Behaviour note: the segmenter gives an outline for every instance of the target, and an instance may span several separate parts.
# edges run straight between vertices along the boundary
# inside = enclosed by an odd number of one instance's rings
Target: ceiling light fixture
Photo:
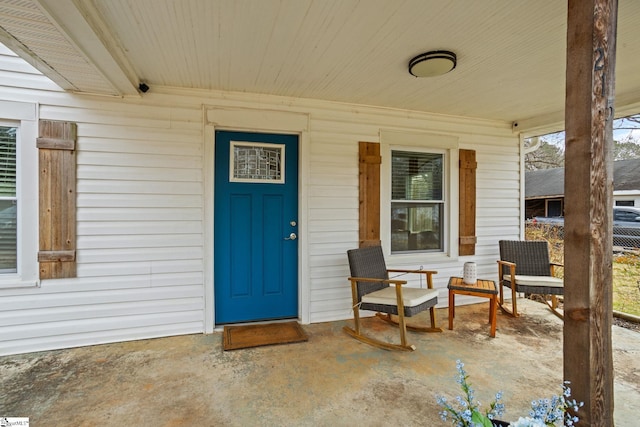
[[[456,54],[450,51],[440,50],[436,50],[421,54],[413,58],[409,61],[408,70],[414,77],[432,77],[445,74],[453,70],[457,64],[457,59]]]

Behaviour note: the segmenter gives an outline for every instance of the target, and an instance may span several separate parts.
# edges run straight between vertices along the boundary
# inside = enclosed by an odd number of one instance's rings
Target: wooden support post
[[[612,137],[617,13],[617,0],[568,0],[568,9],[565,125],[566,135],[565,174],[565,252],[564,339],[564,378],[571,382],[570,387],[576,400],[584,402],[584,407],[578,411],[581,426],[613,426],[613,368],[611,335],[612,317],[612,190],[613,186]]]

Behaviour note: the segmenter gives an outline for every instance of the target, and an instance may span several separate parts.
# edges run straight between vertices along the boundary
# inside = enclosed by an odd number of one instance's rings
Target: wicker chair
[[[387,270],[381,246],[371,246],[347,251],[351,274],[350,280],[352,289],[353,305],[355,328],[343,327],[346,333],[363,342],[385,349],[411,351],[416,347],[407,343],[406,329],[423,332],[439,332],[443,330],[436,327],[435,308],[437,301],[438,290],[433,289],[432,276],[436,271],[419,270],[417,271],[393,269]],[[359,309],[375,311],[378,318],[400,327],[401,343],[397,344],[386,342],[362,334]],[[407,280],[389,279],[388,272],[401,273],[416,273],[425,275],[427,288],[417,288],[403,287]],[[405,318],[415,315],[426,309],[430,309],[431,327],[415,326],[406,325]],[[401,305],[403,310],[397,310]],[[397,316],[397,322],[392,316]]]
[[[506,313],[518,318],[516,293],[520,292],[529,295],[542,295],[545,302],[558,317],[563,318],[563,314],[558,311],[557,295],[564,295],[563,279],[554,277],[555,267],[563,267],[550,261],[547,241],[499,241],[500,257],[498,264],[498,275],[500,283],[499,306]],[[512,290],[512,302],[510,311],[504,305],[504,285]]]

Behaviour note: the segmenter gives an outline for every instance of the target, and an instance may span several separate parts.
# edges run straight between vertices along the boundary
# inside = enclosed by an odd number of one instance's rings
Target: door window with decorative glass
[[[0,126],[0,273],[17,273],[17,207],[16,174],[16,155],[17,127]]]
[[[435,152],[392,151],[391,180],[391,253],[419,251],[439,252],[443,250],[444,210],[444,154]]]

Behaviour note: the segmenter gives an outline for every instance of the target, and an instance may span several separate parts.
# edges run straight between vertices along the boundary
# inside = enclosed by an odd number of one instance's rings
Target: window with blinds
[[[0,274],[5,273],[17,273],[17,216],[16,165],[17,127],[0,126]]]
[[[391,196],[391,251],[396,253],[400,252],[421,251],[443,251],[444,209],[444,154],[431,152],[392,151]]]

